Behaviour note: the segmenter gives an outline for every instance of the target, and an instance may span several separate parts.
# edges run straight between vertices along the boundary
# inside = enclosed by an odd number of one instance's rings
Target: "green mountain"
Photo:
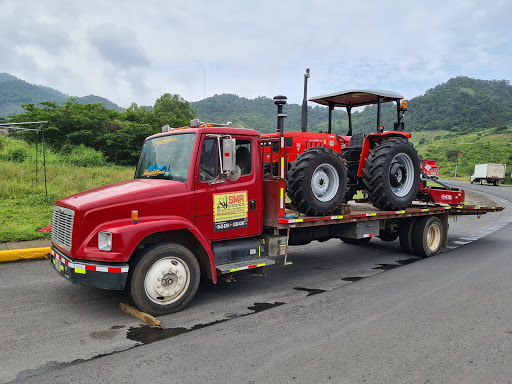
[[[260,97],[253,99],[249,99],[231,94],[221,94],[196,102],[191,102],[190,106],[196,110],[196,116],[202,121],[221,123],[232,122],[235,126],[248,128],[257,130],[261,133],[268,133],[275,132],[277,127],[277,108],[272,99],[265,97]],[[308,107],[308,126],[310,131],[327,130],[328,109],[319,106],[317,107]],[[283,109],[287,116],[285,123],[285,130],[290,131],[300,131],[302,106],[297,104],[286,104]],[[333,114],[333,125],[341,125],[341,121],[346,118],[346,112],[336,110]]]
[[[77,99],[77,102],[81,104],[90,104],[99,103],[103,104],[106,108],[112,110],[116,110],[120,112],[124,111],[124,109],[120,107],[116,104],[105,98],[93,95],[89,95],[87,96],[81,97]]]
[[[464,77],[457,77],[426,91],[425,95],[408,100],[408,110],[405,115],[406,130],[412,132],[442,130],[465,133],[478,131],[503,125],[512,124],[512,87],[507,80],[481,80]],[[218,95],[190,104],[197,112],[196,116],[202,120],[221,123],[228,121],[249,128],[256,129],[262,133],[274,132],[277,124],[276,119],[277,108],[269,98],[261,97],[252,100],[229,94]],[[372,132],[376,130],[377,105],[373,105],[352,113],[354,132]],[[327,131],[328,112],[325,107],[309,107],[308,108],[308,131]],[[284,112],[289,116],[285,121],[285,130],[290,131],[300,131],[301,106],[297,104],[284,105]],[[346,134],[348,127],[347,115],[344,110],[338,109],[333,112],[333,132]],[[386,129],[392,129],[397,114],[394,102],[382,105],[382,123]]]
[[[442,130],[462,134],[512,124],[512,87],[507,80],[482,80],[465,77],[457,77],[424,92],[426,94],[408,100],[408,110],[405,116],[406,131],[414,132]],[[275,132],[277,124],[277,108],[269,97],[261,97],[250,99],[231,94],[220,94],[190,104],[196,111],[196,116],[203,121],[219,123],[232,122],[234,126],[241,126],[258,130],[261,133]],[[61,105],[69,96],[49,87],[30,84],[6,73],[0,73],[0,118],[24,112],[20,105],[24,103],[37,103],[45,101],[54,101]],[[353,111],[353,122],[354,132],[372,132],[376,130],[376,116],[377,106],[369,106],[360,111]],[[308,130],[314,132],[328,130],[328,111],[326,107],[314,106],[312,102],[308,109]],[[285,122],[285,131],[300,131],[301,104],[289,104],[284,107],[284,111],[288,116]],[[333,133],[345,134],[349,128],[346,111],[338,109],[333,112]],[[396,119],[396,108],[391,102],[382,106],[382,123],[386,129],[391,129]],[[108,109],[123,111],[119,106],[102,97],[90,95],[77,99],[79,103],[102,103]]]
[[[31,84],[6,73],[0,73],[0,117],[5,117],[26,112],[20,105],[26,103],[31,103],[35,104],[46,101],[53,101],[60,105],[67,100],[70,96],[49,87]],[[106,108],[122,111],[123,109],[110,101],[101,97],[91,95],[76,99],[81,103],[100,103],[104,104]]]

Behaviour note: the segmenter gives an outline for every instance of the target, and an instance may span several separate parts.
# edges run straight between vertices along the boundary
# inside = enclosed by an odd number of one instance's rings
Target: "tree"
[[[154,112],[158,121],[161,126],[168,125],[171,127],[175,127],[186,126],[190,124],[190,120],[194,119],[195,115],[195,111],[190,106],[188,102],[176,94],[165,93],[157,99],[154,105]]]

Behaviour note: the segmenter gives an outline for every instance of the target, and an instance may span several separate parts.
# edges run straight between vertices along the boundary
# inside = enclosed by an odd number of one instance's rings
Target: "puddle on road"
[[[407,259],[403,260],[399,260],[395,262],[398,264],[381,264],[380,263],[378,267],[371,268],[376,270],[380,269],[385,271],[389,270],[405,265],[413,263],[422,259],[421,257],[415,257]]]
[[[133,341],[141,343],[144,345],[174,337],[186,333],[204,328],[210,326],[222,323],[235,318],[243,317],[257,313],[285,304],[285,302],[275,302],[273,303],[256,303],[252,306],[247,308],[253,312],[247,314],[237,315],[232,314],[228,318],[219,320],[204,324],[198,324],[190,328],[179,327],[177,328],[165,328],[163,329],[153,328],[147,325],[143,325],[139,327],[133,327],[128,329],[127,338]]]
[[[340,280],[346,281],[355,282],[365,278],[366,277],[345,277],[347,278],[343,278]]]
[[[299,287],[295,287],[294,290],[301,291],[309,292],[307,296],[310,296],[325,292],[327,291],[325,290],[319,289],[303,288]]]

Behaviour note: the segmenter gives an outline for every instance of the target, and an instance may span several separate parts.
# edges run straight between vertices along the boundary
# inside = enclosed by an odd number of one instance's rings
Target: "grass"
[[[488,163],[503,163],[508,165],[505,180],[506,185],[511,183],[510,174],[512,166],[512,126],[503,126],[462,135],[457,133],[442,131],[412,132],[412,141],[421,158],[435,160],[440,172],[440,177],[453,180],[457,166],[457,180],[464,180],[468,181],[474,169],[475,164]]]
[[[51,237],[49,233],[40,233],[35,231],[50,224],[53,206],[55,200],[81,191],[116,182],[133,178],[134,171],[133,167],[106,166],[90,167],[83,167],[74,165],[54,163],[47,164],[47,176],[48,198],[45,197],[44,177],[42,166],[39,167],[38,180],[35,180],[35,163],[27,161],[23,162],[4,161],[0,160],[0,229],[0,242],[7,242],[29,240]]]

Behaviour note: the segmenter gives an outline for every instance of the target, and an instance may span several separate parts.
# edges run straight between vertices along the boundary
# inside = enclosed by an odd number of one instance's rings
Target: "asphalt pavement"
[[[97,290],[73,285],[56,275],[47,261],[23,261],[0,266],[3,289],[0,337],[4,343],[0,353],[0,383],[14,380],[38,383],[141,382],[169,382],[286,383],[332,382],[341,383],[511,383],[512,351],[511,258],[510,254],[512,189],[499,187],[485,191],[502,194],[500,198],[482,196],[481,205],[488,205],[485,200],[508,207],[504,211],[476,217],[461,217],[456,221],[450,220],[449,247],[436,257],[421,259],[401,254],[397,241],[386,243],[377,240],[363,247],[341,243],[335,240],[290,248],[292,267],[273,266],[263,278],[241,273],[234,284],[203,285],[189,307],[182,312],[158,318],[164,322],[164,330],[154,330],[118,310],[119,303],[125,299],[121,293]]]
[[[225,316],[225,320],[189,327],[180,327],[182,313],[163,317],[167,329],[153,330],[146,327],[133,327],[126,330],[127,337],[138,341],[137,346],[102,356],[68,362],[51,361],[35,370],[22,372],[18,379],[31,383],[83,383],[98,382],[121,383],[193,383],[202,382],[251,383],[506,383],[512,383],[512,256],[510,250],[510,240],[512,236],[511,216],[499,215],[493,224],[473,218],[460,219],[473,224],[456,233],[482,229],[487,235],[431,258],[423,259],[378,273],[329,289],[313,291],[308,280],[309,295],[286,302],[269,296],[266,309],[246,316]],[[387,258],[380,242],[376,248],[360,247],[359,258],[376,259],[374,251],[379,250],[378,261]],[[233,302],[217,296],[217,310],[231,313]],[[205,319],[214,308],[201,301],[190,309],[192,313],[199,308]],[[312,247],[301,247],[294,255],[299,262],[315,251]],[[105,332],[96,334],[107,344],[116,339]],[[78,336],[87,348],[89,338],[77,326]],[[61,341],[60,348],[66,349],[73,341]],[[59,338],[59,326],[48,330]],[[51,356],[62,355],[60,350],[48,350]],[[332,260],[323,263],[323,268],[333,268]],[[334,250],[332,244],[322,244],[324,250]],[[342,267],[347,269],[354,260],[350,259]],[[488,233],[489,229],[498,224],[501,228]],[[331,275],[323,275],[326,280],[332,279]],[[345,248],[347,254],[354,248]]]

